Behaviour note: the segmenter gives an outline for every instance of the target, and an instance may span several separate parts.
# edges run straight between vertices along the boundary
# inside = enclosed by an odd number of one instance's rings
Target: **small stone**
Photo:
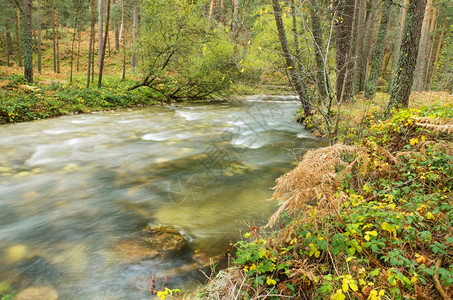
[[[26,255],[27,250],[25,246],[23,245],[16,245],[9,247],[6,251],[5,255],[5,259],[7,263],[15,263],[20,261],[24,259]]]

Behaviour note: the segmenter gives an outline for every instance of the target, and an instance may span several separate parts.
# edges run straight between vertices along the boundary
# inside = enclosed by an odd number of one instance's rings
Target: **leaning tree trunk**
[[[409,98],[413,81],[414,71],[416,63],[421,33],[421,29],[423,24],[424,12],[427,0],[409,0],[406,17],[400,54],[398,63],[397,72],[392,78],[390,93],[390,98],[386,112],[387,115],[390,114],[393,108],[401,107],[407,107],[409,102]]]
[[[41,33],[41,0],[37,0],[37,26],[38,42],[38,46],[37,44],[38,50],[37,64],[38,72],[41,73],[41,49],[42,51],[41,38],[42,34]]]
[[[33,83],[33,60],[32,37],[32,0],[24,0],[24,40],[24,76],[28,83]]]
[[[388,24],[390,19],[392,7],[392,0],[385,0],[382,9],[382,16],[375,48],[373,55],[371,69],[370,74],[368,78],[366,83],[365,96],[366,99],[374,99],[376,92],[378,80],[383,60],[385,41],[387,34],[388,28]]]
[[[294,61],[293,56],[291,55],[282,18],[282,11],[278,0],[273,0],[273,7],[275,20],[282,49],[286,64],[290,74],[291,83],[292,83],[298,95],[301,102],[305,117],[311,116],[311,105],[309,101],[309,97],[306,86],[303,80],[300,79],[300,76],[297,72]]]

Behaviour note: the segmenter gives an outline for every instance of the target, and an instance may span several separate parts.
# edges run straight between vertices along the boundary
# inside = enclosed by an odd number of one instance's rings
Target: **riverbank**
[[[453,238],[451,234],[453,227],[453,115],[451,96],[443,95],[438,100],[413,102],[418,108],[396,112],[391,119],[381,121],[371,109],[359,114],[358,122],[348,119],[353,126],[341,139],[344,143],[308,152],[296,168],[278,179],[273,198],[280,202],[279,208],[269,221],[267,228],[251,228],[235,246],[237,252],[230,268],[222,271],[193,297],[207,299],[249,299],[294,297],[304,299],[449,299],[453,293]]]

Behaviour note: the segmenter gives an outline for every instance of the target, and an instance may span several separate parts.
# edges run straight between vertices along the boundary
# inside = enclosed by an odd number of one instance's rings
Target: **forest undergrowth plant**
[[[451,132],[443,127],[452,125],[451,119],[445,115],[447,109],[443,106],[433,110],[403,110],[395,113],[391,119],[385,121],[371,120],[365,129],[364,138],[349,139],[351,145],[337,145],[308,152],[296,168],[278,179],[273,197],[279,200],[280,206],[276,213],[271,217],[268,226],[277,225],[281,228],[269,237],[246,234],[243,241],[237,243],[236,263],[239,267],[243,284],[235,286],[248,298],[296,296],[305,299],[381,299],[436,298],[447,299],[453,292],[453,180],[453,145]],[[289,215],[283,220],[281,214]]]

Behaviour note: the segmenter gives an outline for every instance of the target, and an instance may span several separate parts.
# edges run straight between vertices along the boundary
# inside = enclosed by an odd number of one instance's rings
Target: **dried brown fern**
[[[416,123],[417,126],[421,127],[426,128],[436,133],[442,133],[453,134],[453,124],[446,124],[442,125],[426,123]]]
[[[364,147],[337,144],[333,146],[310,151],[306,153],[303,159],[296,168],[280,177],[276,180],[277,184],[272,198],[279,200],[280,206],[270,219],[267,226],[274,226],[284,210],[291,212],[302,211],[308,206],[312,206],[317,205],[317,209],[323,209],[335,205],[337,210],[343,197],[333,197],[340,182],[346,174],[350,174],[355,166],[357,172],[364,171],[368,163],[368,154]]]

